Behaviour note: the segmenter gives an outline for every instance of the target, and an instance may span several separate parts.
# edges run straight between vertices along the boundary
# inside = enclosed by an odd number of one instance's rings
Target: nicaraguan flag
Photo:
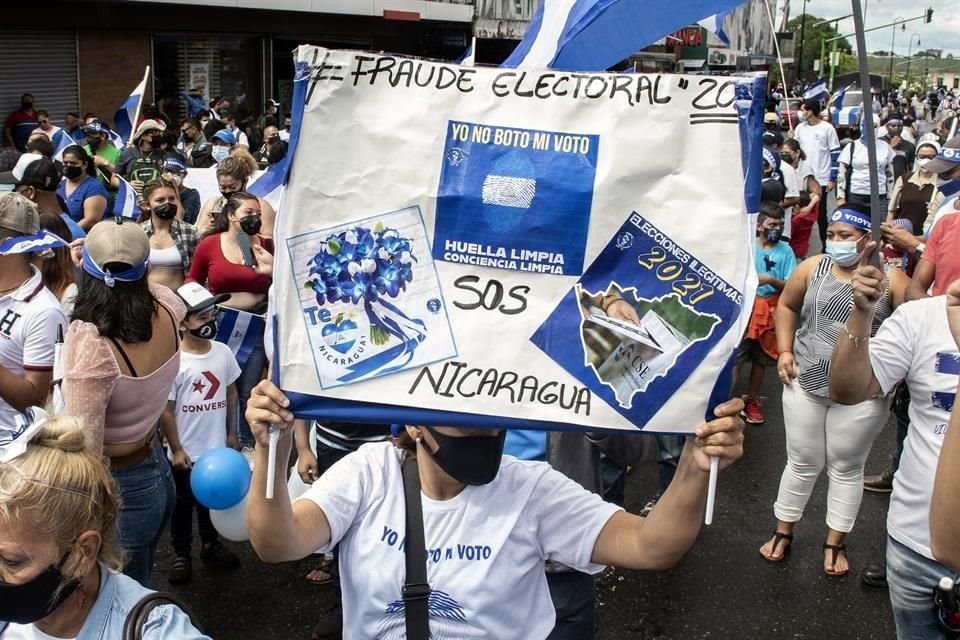
[[[62,162],[63,158],[62,157],[64,151],[67,147],[78,144],[65,132],[67,131],[61,129],[62,134],[59,138],[59,142],[54,153],[54,159],[58,161]]]
[[[608,69],[637,51],[675,31],[703,19],[733,9],[744,0],[543,0],[533,18],[524,38],[502,66],[552,68],[568,71],[600,71]]]
[[[111,143],[116,149],[123,150],[125,147],[125,143],[123,138],[115,131],[111,129],[107,129],[106,133]]]
[[[138,106],[145,92],[147,78],[146,75],[124,102],[115,114],[114,119],[115,127],[123,141],[129,140],[136,124],[135,122]]]
[[[475,66],[475,50],[476,38],[471,39],[471,43],[464,52],[459,59],[455,61],[462,66]]]
[[[729,46],[730,42],[729,38],[724,29],[723,24],[724,20],[730,11],[722,11],[697,22],[702,27],[713,33],[725,44]]]
[[[218,319],[218,330],[214,340],[227,345],[233,353],[239,366],[243,368],[246,364],[253,350],[263,338],[265,327],[265,317],[231,308],[221,307]]]
[[[55,234],[42,228],[37,234],[32,235],[11,237],[6,239],[0,243],[0,255],[11,255],[38,252],[59,247],[67,246],[68,243]]]
[[[132,185],[123,178],[119,176],[120,186],[117,192],[114,204],[114,216],[137,220],[141,214],[137,202],[137,194]]]
[[[825,104],[829,96],[829,93],[827,87],[827,80],[824,78],[819,78],[805,87],[803,97],[804,100],[811,100],[815,99]]]
[[[852,83],[847,86],[837,93],[833,101],[833,104],[836,109],[842,109],[844,105],[844,101],[846,92],[853,87],[855,83]]]

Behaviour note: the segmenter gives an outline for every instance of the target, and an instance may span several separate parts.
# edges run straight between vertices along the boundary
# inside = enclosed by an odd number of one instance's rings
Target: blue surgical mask
[[[848,267],[853,265],[859,260],[859,252],[857,248],[858,241],[835,241],[827,240],[825,250],[828,255],[839,265],[843,267]]]
[[[211,154],[214,160],[219,163],[229,156],[229,148],[225,146],[215,145],[212,149]]]

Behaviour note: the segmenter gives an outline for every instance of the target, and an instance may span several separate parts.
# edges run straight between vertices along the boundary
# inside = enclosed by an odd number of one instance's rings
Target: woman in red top
[[[201,239],[193,257],[188,280],[202,284],[215,295],[226,293],[231,294],[228,307],[255,314],[262,314],[266,311],[267,293],[271,283],[273,263],[273,241],[260,235],[262,210],[258,198],[250,193],[240,192],[230,196],[214,221],[214,232]],[[245,407],[251,391],[263,376],[267,362],[261,333],[246,361],[240,363],[243,372],[237,382],[240,407]],[[242,411],[239,411],[238,439],[243,448],[253,447],[253,437]],[[252,265],[245,259],[243,247],[250,245]]]

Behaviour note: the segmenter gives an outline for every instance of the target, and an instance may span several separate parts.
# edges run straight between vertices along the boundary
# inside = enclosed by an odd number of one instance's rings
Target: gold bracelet
[[[864,337],[852,335],[849,331],[845,324],[843,329],[847,336],[854,344],[855,348],[858,348],[870,338],[870,334]]]

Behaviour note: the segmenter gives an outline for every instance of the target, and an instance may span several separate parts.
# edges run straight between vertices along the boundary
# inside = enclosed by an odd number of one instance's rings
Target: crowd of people
[[[6,122],[0,172],[0,283],[0,638],[119,638],[128,613],[151,591],[157,546],[168,529],[174,551],[166,579],[179,586],[193,579],[193,518],[196,513],[202,563],[230,570],[242,562],[220,536],[190,479],[202,454],[226,446],[242,452],[254,472],[246,512],[250,542],[265,563],[312,558],[305,580],[334,586],[338,604],[315,625],[314,638],[403,637],[405,609],[419,599],[450,614],[430,619],[440,637],[464,637],[463,607],[451,594],[470,592],[470,624],[490,637],[594,638],[596,623],[596,575],[608,565],[636,569],[668,569],[691,548],[700,530],[711,455],[725,468],[742,456],[745,425],[766,421],[760,391],[770,368],[782,384],[787,459],[773,508],[774,528],[759,552],[768,562],[784,562],[820,472],[828,473],[823,573],[836,578],[852,571],[845,539],[856,523],[864,488],[891,492],[886,561],[861,573],[866,583],[888,587],[899,638],[946,638],[940,610],[931,595],[940,578],[960,570],[950,492],[956,490],[960,435],[949,429],[960,356],[960,265],[953,250],[960,242],[960,140],[952,93],[939,96],[938,107],[918,118],[918,96],[888,98],[875,121],[839,129],[829,122],[819,100],[804,100],[799,125],[785,131],[774,108],[764,117],[762,203],[756,226],[757,296],[736,360],[736,377],[748,367],[744,396],[719,405],[713,420],[697,425],[695,438],[657,438],[661,493],[638,515],[623,510],[624,470],[642,458],[644,438],[571,432],[553,433],[293,420],[288,400],[266,376],[270,365],[262,329],[240,357],[218,338],[218,319],[231,314],[264,315],[272,286],[274,209],[247,189],[254,171],[284,158],[289,128],[271,99],[257,120],[226,97],[205,105],[194,91],[182,93],[189,115],[176,124],[154,105],[147,105],[127,144],[116,145],[114,130],[94,114],[67,114],[59,128],[27,93]],[[422,526],[429,545],[450,548],[483,530],[488,563],[430,563],[428,591],[406,579],[405,555],[377,553],[384,522],[404,524],[408,486],[422,490]],[[203,638],[186,611],[166,603],[149,614],[142,638]],[[887,474],[863,478],[870,446],[893,414],[899,447]],[[270,430],[278,432],[278,466],[293,465],[305,492],[292,501],[282,472],[267,501]],[[190,170],[214,167],[220,193],[204,202],[184,181]],[[129,220],[116,209],[124,182],[137,192],[139,220]],[[866,127],[874,129],[880,192],[871,194]],[[630,302],[601,300],[612,317],[636,316]],[[879,195],[881,212],[871,211],[872,195]],[[878,243],[873,221],[882,218]],[[821,243],[810,242],[816,224]]]

